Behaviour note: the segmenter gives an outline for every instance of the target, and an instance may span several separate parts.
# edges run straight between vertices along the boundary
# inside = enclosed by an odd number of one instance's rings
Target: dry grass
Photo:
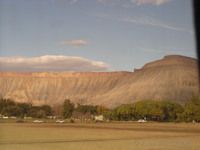
[[[0,123],[0,149],[5,150],[73,150],[100,150],[98,149],[107,150],[159,150],[196,150],[200,149],[200,124],[180,123],[149,123],[145,124],[131,123],[101,123],[97,124],[93,123],[86,123],[64,124],[46,123],[42,124],[26,123],[21,124],[13,123]]]

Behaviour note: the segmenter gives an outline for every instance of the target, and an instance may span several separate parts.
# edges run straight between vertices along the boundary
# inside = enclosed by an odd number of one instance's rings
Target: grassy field
[[[66,123],[62,124],[50,123],[43,123],[39,124],[31,123],[0,123],[0,150],[101,150],[159,150],[200,150],[200,124],[184,123],[147,123],[143,124],[135,123],[72,123],[74,124]]]

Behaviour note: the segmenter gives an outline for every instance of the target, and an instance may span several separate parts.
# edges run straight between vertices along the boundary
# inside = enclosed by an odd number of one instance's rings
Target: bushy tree
[[[165,117],[162,119],[168,121],[173,121],[179,119],[180,119],[181,115],[183,112],[184,111],[182,106],[179,104],[175,102],[167,100],[162,101],[160,102],[162,106],[164,115]]]
[[[63,103],[61,112],[63,117],[66,118],[70,118],[71,117],[74,110],[74,104],[69,101],[71,100],[67,99],[63,101],[65,102]]]
[[[113,120],[113,111],[112,110],[108,110],[103,112],[103,116],[105,120]]]
[[[33,106],[31,103],[27,103],[23,102],[24,103],[14,102],[13,100],[7,99],[0,99],[0,113],[6,116],[10,116],[25,117],[23,116],[35,117],[39,118],[49,116],[47,115],[52,115],[52,110],[50,106],[48,105],[37,106]]]
[[[22,114],[23,110],[21,107],[17,106],[13,105],[15,106],[10,105],[12,106],[8,106],[7,108],[6,115],[9,116],[18,116],[18,117]]]
[[[42,105],[41,108],[42,111],[43,109],[45,116],[51,116],[53,113],[51,106],[47,105]]]
[[[102,115],[104,111],[108,110],[108,108],[106,106],[102,105],[98,105],[97,108],[97,113],[98,115]]]
[[[8,108],[8,107],[13,106],[17,105],[16,104],[13,100],[9,99],[2,99],[1,97],[0,102],[0,113],[4,114],[8,112],[6,112]]]
[[[88,105],[81,105],[79,103],[75,109],[75,111],[79,112],[83,114],[89,113],[93,115],[97,114],[97,110],[98,106]]]
[[[46,117],[46,113],[44,109],[43,111],[42,109],[38,111],[37,110],[36,117],[37,118],[42,118]]]
[[[105,117],[109,116],[111,119],[116,120],[136,120],[140,118],[145,118],[145,116],[148,120],[167,121],[173,121],[180,117],[182,112],[183,112],[183,108],[180,104],[170,101],[162,101],[146,100],[142,100],[144,101],[135,102],[131,104],[123,104],[113,109],[111,113],[109,112],[107,115],[105,112]]]
[[[163,111],[162,105],[158,102],[153,100],[145,100],[137,102],[135,104],[136,111],[140,117],[144,118],[145,117],[151,120],[154,118],[158,118],[158,120],[163,120],[164,116],[165,118]]]
[[[184,111],[182,115],[182,118],[187,121],[192,121],[194,120],[199,122],[200,120],[200,95],[193,95],[188,102],[185,103],[184,107]]]
[[[16,103],[18,104],[16,105],[22,109],[21,115],[20,113],[20,116],[23,117],[28,114],[28,113],[30,110],[32,106],[32,104],[31,103],[27,103],[23,102],[24,103]]]
[[[36,108],[32,107],[31,107],[27,113],[26,115],[29,117],[32,117],[37,118],[37,114],[38,110]]]
[[[133,120],[139,117],[138,116],[138,115],[135,108],[135,104],[134,103],[132,104],[123,104],[115,108],[112,112],[112,116],[114,120]]]

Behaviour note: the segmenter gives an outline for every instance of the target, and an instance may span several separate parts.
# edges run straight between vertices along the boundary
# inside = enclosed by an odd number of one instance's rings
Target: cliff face
[[[130,72],[104,72],[82,73],[16,73],[4,72],[0,73],[0,96],[4,98],[10,98],[20,102],[27,102],[29,101],[37,105],[43,104],[47,104],[54,105],[52,104],[62,103],[64,99],[69,99],[75,103],[90,104],[103,104],[109,107],[114,107],[123,103],[130,103],[136,101],[147,99],[161,100],[168,99],[178,102],[182,104],[188,100],[192,93],[198,93],[199,86],[198,77],[197,60],[182,56],[170,55],[172,56],[167,56],[160,60],[146,64],[141,68],[132,73]]]

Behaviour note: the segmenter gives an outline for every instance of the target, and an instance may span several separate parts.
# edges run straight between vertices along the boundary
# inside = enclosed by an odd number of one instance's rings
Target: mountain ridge
[[[191,95],[199,92],[198,65],[196,59],[178,55],[168,55],[162,59],[145,64],[141,69],[135,69],[134,72],[121,71],[117,72],[95,72],[65,73],[22,73],[0,72],[0,81],[1,85],[0,90],[0,96],[4,98],[10,98],[20,102],[31,102],[37,105],[46,104],[53,105],[62,103],[64,99],[69,99],[75,103],[90,104],[94,105],[98,104],[102,104],[112,108],[124,103],[131,103],[135,101],[150,99],[159,100],[164,100],[168,99],[183,104],[189,99]]]

